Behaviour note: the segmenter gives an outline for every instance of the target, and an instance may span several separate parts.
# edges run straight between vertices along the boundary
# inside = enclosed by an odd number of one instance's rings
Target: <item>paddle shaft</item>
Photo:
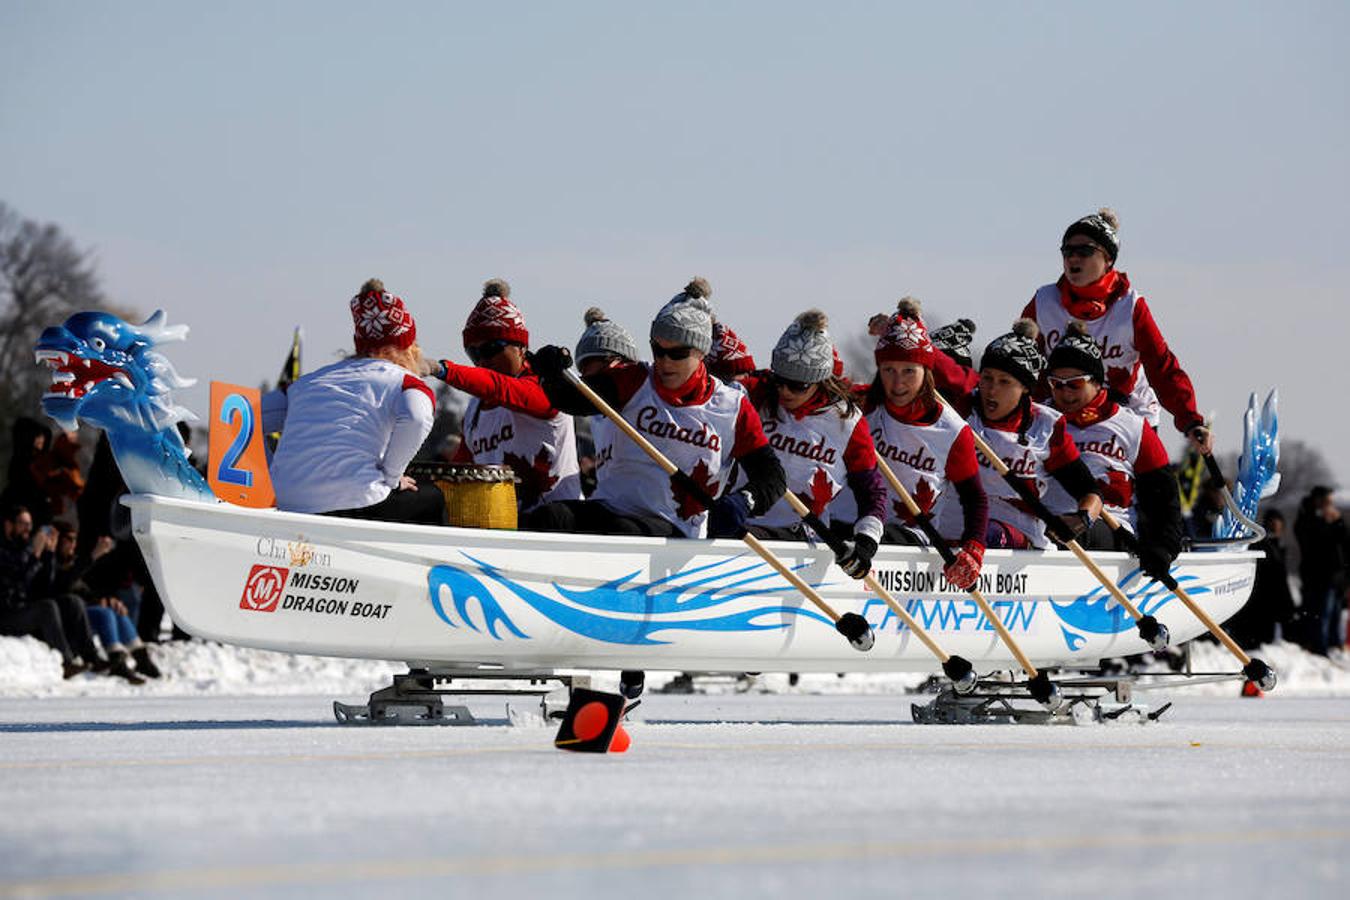
[[[892,489],[947,564],[954,561],[955,555],[935,529],[928,517],[924,515],[907,490],[885,461],[878,457],[877,466]],[[1029,677],[1033,679],[1038,677],[1038,671],[1025,654],[979,590],[972,586],[966,590],[992,625],[1000,638]]]
[[[983,438],[972,427],[972,433],[979,451],[991,465],[1046,524],[1052,528],[1059,527],[1054,515],[1031,489],[1012,475],[1010,469]],[[1091,558],[1076,540],[1070,539],[1063,543],[1101,584],[1118,604],[1137,622],[1142,618],[1142,613],[1120,589],[1116,584]]]
[[[632,440],[668,475],[674,476],[679,473],[679,468],[629,423],[571,369],[563,372],[577,388],[595,407]],[[741,538],[745,543],[833,622],[838,623],[840,616],[815,590],[784,564],[754,536],[747,533]]]
[[[915,619],[893,597],[870,573],[864,577],[864,584],[882,599],[889,609],[896,614],[924,645],[931,652],[944,664],[951,658]],[[837,553],[839,552],[838,541],[829,533],[828,529],[794,492],[788,490],[784,495],[793,510]]]

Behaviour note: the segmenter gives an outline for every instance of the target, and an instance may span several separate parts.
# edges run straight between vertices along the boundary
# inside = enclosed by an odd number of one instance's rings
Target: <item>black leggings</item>
[[[328,512],[324,515],[361,519],[435,525],[447,525],[447,516],[444,496],[436,485],[429,481],[418,480],[416,489],[407,491],[395,489],[383,500],[368,507]]]
[[[0,610],[0,635],[22,636],[33,635],[60,653],[65,663],[73,663],[75,657],[66,638],[61,615],[57,602],[52,597],[24,603],[18,606]]]
[[[675,524],[661,517],[617,513],[599,502],[586,500],[566,500],[545,504],[524,515],[521,524],[522,530],[571,533],[659,536],[663,537],[680,536]]]

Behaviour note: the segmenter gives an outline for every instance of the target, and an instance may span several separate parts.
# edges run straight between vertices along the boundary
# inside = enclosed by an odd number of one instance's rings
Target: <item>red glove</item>
[[[944,567],[943,573],[948,582],[962,589],[969,589],[977,582],[981,569],[985,546],[977,541],[971,540],[964,543],[952,562]]]

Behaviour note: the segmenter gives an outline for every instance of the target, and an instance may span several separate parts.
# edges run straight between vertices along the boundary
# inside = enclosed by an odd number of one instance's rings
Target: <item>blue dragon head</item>
[[[36,361],[50,366],[53,381],[41,401],[44,412],[66,430],[73,430],[81,421],[106,431],[124,478],[132,491],[198,499],[214,498],[207,484],[187,461],[187,450],[176,428],[178,422],[196,419],[189,410],[173,404],[171,390],[193,385],[196,381],[178,376],[170,362],[154,349],[160,343],[185,339],[187,325],[168,327],[162,309],[140,325],[132,325],[107,312],[83,312],[70,316],[62,325],[45,328],[35,346]]]

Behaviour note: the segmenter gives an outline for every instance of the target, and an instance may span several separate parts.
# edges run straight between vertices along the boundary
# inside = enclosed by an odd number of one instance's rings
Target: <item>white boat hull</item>
[[[839,612],[860,612],[876,629],[876,645],[868,653],[854,651],[815,608],[739,542],[563,535],[403,525],[251,509],[134,494],[125,500],[158,589],[175,622],[195,635],[236,645],[307,654],[398,660],[420,666],[497,664],[509,669],[661,669],[708,671],[935,671],[938,662],[872,592],[840,572],[827,548],[785,543],[768,544]],[[983,593],[1036,666],[1084,663],[1148,650],[1129,620],[1070,553],[1053,551],[989,551],[984,562]],[[980,672],[1016,667],[1011,655],[966,593],[942,582],[940,558],[924,549],[886,546],[875,559],[874,573],[949,652],[969,658]],[[1250,594],[1257,552],[1184,553],[1172,572],[1212,617],[1221,622],[1239,610]],[[1139,606],[1169,627],[1175,644],[1203,633],[1204,627],[1170,593],[1140,578],[1131,556],[1101,552],[1093,557]]]

